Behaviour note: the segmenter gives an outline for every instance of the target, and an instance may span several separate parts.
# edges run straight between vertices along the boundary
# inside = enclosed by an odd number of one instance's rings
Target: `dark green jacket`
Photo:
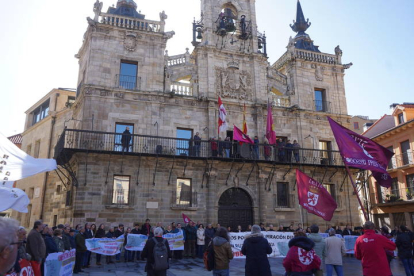
[[[85,237],[81,234],[80,233],[75,236],[76,248],[76,250],[79,252],[86,252],[87,250],[87,248],[85,242]]]

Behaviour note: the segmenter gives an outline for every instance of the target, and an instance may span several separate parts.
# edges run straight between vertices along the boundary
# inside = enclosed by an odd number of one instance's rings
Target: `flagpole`
[[[354,191],[357,197],[359,203],[363,212],[364,216],[367,222],[369,220],[368,216],[364,207],[359,196],[359,194],[357,190],[356,186],[352,177],[348,166],[344,160],[344,163],[349,177],[351,181]]]

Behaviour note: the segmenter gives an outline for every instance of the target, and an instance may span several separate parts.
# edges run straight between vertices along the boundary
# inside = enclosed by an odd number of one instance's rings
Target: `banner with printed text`
[[[44,276],[69,276],[73,275],[73,270],[75,263],[76,254],[76,250],[72,249],[71,251],[66,251],[62,253],[55,253],[49,254],[45,261],[44,270]]]
[[[124,236],[122,235],[116,239],[104,238],[102,238],[86,239],[86,246],[89,252],[90,251],[99,254],[109,256],[113,256],[119,253],[124,243]]]
[[[127,237],[127,244],[125,248],[126,249],[132,251],[142,251],[148,239],[147,235],[129,234]],[[170,250],[184,250],[184,237],[182,232],[178,232],[180,233],[171,233],[163,235],[163,238],[167,239],[170,247]]]

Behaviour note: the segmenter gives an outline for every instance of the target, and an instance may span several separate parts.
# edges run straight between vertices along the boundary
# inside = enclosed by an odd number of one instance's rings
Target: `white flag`
[[[6,187],[6,184],[10,189],[13,182],[36,174],[49,171],[55,170],[57,167],[56,160],[52,159],[37,159],[32,157],[24,152],[11,142],[11,141],[1,134],[0,135],[0,187]]]
[[[227,129],[228,125],[226,121],[226,117],[227,113],[225,108],[222,102],[220,97],[218,98],[219,112],[219,119],[218,124],[219,128],[219,132],[228,130]]]
[[[13,209],[19,212],[26,213],[28,212],[27,206],[31,203],[28,197],[24,191],[20,189],[14,188],[10,188],[0,187],[0,211],[4,211],[9,209]]]

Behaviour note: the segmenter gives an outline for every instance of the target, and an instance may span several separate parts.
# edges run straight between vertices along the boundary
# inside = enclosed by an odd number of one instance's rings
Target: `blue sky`
[[[343,52],[343,63],[353,62],[354,66],[346,72],[345,82],[348,108],[348,113],[352,115],[366,115],[374,119],[390,113],[389,105],[393,103],[414,102],[414,97],[411,91],[414,57],[411,48],[414,44],[413,31],[414,0],[301,0],[302,6],[306,18],[310,19],[312,25],[307,32],[324,53],[334,53],[334,48],[339,44]],[[2,41],[0,45],[1,61],[0,66],[1,98],[0,105],[3,115],[0,130],[4,135],[11,135],[23,131],[25,116],[24,112],[51,90],[58,87],[75,88],[77,83],[78,63],[74,57],[81,45],[83,35],[87,27],[86,16],[93,17],[92,7],[95,0],[73,0],[69,1],[55,0],[24,0],[2,2],[0,35]],[[200,0],[158,0],[146,1],[136,0],[138,7],[149,19],[158,20],[158,15],[163,9],[168,16],[166,30],[175,30],[176,36],[166,45],[170,55],[184,53],[187,46],[191,49],[191,23],[194,17],[198,18],[200,14]],[[269,62],[273,63],[285,52],[289,37],[294,35],[289,26],[296,15],[296,0],[256,0],[256,6],[259,30],[265,31],[268,38],[268,48]],[[117,0],[104,0],[104,11]]]

